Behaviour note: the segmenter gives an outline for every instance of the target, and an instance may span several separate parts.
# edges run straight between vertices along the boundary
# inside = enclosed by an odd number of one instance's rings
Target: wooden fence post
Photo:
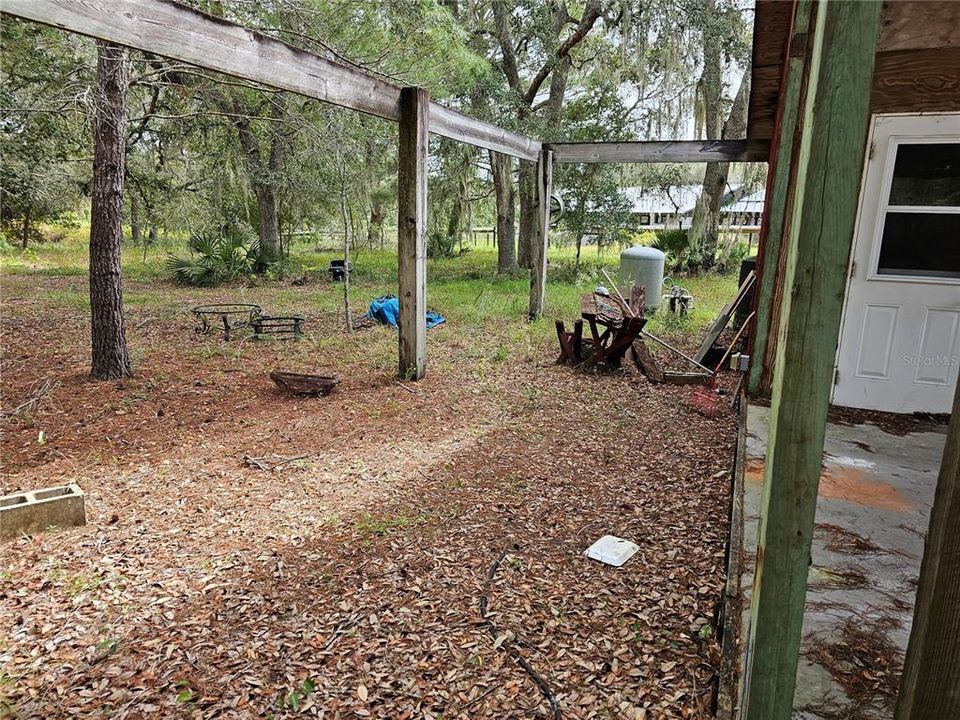
[[[911,632],[895,715],[896,720],[935,720],[960,717],[960,521],[960,387],[958,382],[926,540]]]
[[[533,320],[538,319],[542,314],[545,301],[547,258],[550,217],[550,200],[552,192],[552,176],[553,154],[550,150],[541,150],[537,166],[537,237],[532,247],[530,297],[529,302],[529,318]]]
[[[762,240],[758,240],[757,274],[758,278],[754,303],[756,318],[750,353],[751,361],[747,390],[753,395],[770,389],[761,382],[767,369],[768,345],[775,345],[778,316],[773,312],[780,273],[784,234],[789,229],[786,221],[788,192],[794,177],[794,142],[798,118],[798,110],[804,105],[809,66],[807,62],[812,11],[816,0],[800,0],[796,6],[786,58],[782,100],[778,108],[776,127],[778,133],[774,153],[770,160],[766,196],[769,200],[761,230]]]
[[[850,250],[852,245],[869,119],[869,105],[881,4],[870,2],[827,2],[818,4],[808,89],[799,124],[801,135],[791,209],[780,333],[776,362],[747,655],[743,716],[748,720],[787,720],[791,719],[826,422]]]
[[[399,328],[399,373],[402,378],[417,380],[425,375],[426,301],[427,163],[429,120],[429,93],[422,88],[406,87],[401,89],[400,104],[398,169],[398,220]]]

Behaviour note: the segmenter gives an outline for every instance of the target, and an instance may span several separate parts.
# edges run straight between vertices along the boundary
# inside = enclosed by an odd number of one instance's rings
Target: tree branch
[[[568,57],[571,50],[583,41],[601,15],[602,11],[600,0],[588,0],[582,16],[575,29],[559,47],[554,55],[538,72],[531,82],[523,98],[528,106],[532,104],[544,82],[556,66],[563,60]]]

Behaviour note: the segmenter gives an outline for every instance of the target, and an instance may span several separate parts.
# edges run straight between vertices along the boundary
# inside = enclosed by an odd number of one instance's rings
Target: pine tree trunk
[[[534,163],[520,161],[518,182],[519,188],[520,212],[518,247],[518,264],[524,268],[530,268],[532,260],[532,245],[536,231],[537,220],[536,215],[536,188],[535,183],[536,167]]]
[[[27,249],[29,237],[31,212],[32,208],[29,204],[24,211],[22,226],[22,249]]]
[[[133,375],[126,343],[123,313],[120,257],[122,232],[122,207],[126,137],[125,124],[128,71],[126,51],[122,47],[106,42],[98,42],[97,84],[93,128],[94,149],[91,212],[89,279],[90,292],[92,357],[91,373],[95,379],[115,379]]]
[[[515,192],[513,184],[513,160],[510,156],[490,151],[490,160],[494,186],[497,213],[495,233],[494,238],[500,241],[496,242],[498,251],[498,272],[502,274],[510,273],[517,269],[517,264],[515,244]]]
[[[139,204],[136,192],[131,192],[129,201],[130,205],[130,215],[131,237],[132,242],[135,246],[140,244],[142,234],[140,220]]]

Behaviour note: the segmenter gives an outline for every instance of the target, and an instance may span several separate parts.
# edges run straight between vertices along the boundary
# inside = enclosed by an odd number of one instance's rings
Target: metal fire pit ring
[[[241,303],[221,303],[196,306],[192,310],[198,321],[194,331],[198,334],[209,334],[215,327],[222,327],[224,340],[229,341],[232,331],[249,326],[255,318],[259,317],[261,310],[260,305]]]

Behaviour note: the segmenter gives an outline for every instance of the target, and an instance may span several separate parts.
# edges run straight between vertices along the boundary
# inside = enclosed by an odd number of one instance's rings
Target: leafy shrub
[[[602,277],[601,269],[605,267],[602,261],[582,258],[578,266],[573,259],[560,259],[556,261],[551,261],[548,267],[549,277],[551,281],[575,285],[582,281],[597,282],[601,284],[607,284],[599,281]]]
[[[427,256],[431,258],[446,257],[452,257],[454,254],[454,248],[456,244],[456,238],[441,232],[432,232],[428,235],[427,244]]]
[[[741,261],[746,257],[749,250],[750,249],[747,243],[741,242],[736,242],[733,246],[728,256],[720,269],[723,270],[730,268],[739,268]]]
[[[196,286],[211,286],[232,281],[270,270],[279,258],[264,251],[250,228],[236,224],[232,224],[215,231],[204,231],[190,236],[187,247],[191,255],[185,256],[170,255],[167,260],[167,267],[176,282]]]
[[[688,229],[666,229],[656,231],[656,241],[652,246],[665,253],[665,265],[671,273],[686,266],[686,262],[689,251]]]
[[[630,234],[628,244],[632,246],[638,246],[655,247],[658,241],[657,233],[651,230],[643,230],[642,232]]]

